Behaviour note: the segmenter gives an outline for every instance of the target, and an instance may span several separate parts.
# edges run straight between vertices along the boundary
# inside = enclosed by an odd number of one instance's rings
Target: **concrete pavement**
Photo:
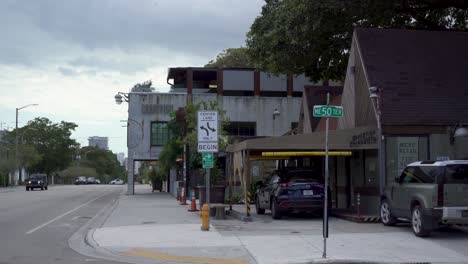
[[[14,264],[21,263],[29,263],[33,264],[40,263],[86,263],[91,261],[95,263],[116,263],[109,261],[80,255],[68,246],[68,239],[79,229],[91,220],[102,210],[108,207],[125,189],[121,186],[100,186],[96,185],[90,186],[52,186],[46,191],[37,190],[26,192],[23,186],[0,192],[0,263],[10,263]]]
[[[187,211],[188,206],[181,206],[170,194],[160,193],[151,193],[149,186],[141,185],[135,190],[140,194],[133,196],[121,196],[119,203],[101,227],[91,231],[89,236],[93,239],[97,246],[116,256],[122,256],[127,262],[138,263],[302,263],[323,261],[322,256],[323,241],[321,219],[306,217],[292,217],[274,222],[270,215],[254,216],[254,222],[243,222],[236,220],[213,220],[210,232],[200,232],[200,221],[198,215]],[[400,263],[420,262],[443,263],[468,263],[468,232],[464,229],[454,229],[435,232],[432,237],[425,239],[418,238],[413,235],[409,226],[405,224],[395,227],[386,227],[380,224],[364,224],[354,223],[331,217],[330,224],[330,237],[328,241],[328,261],[358,261]]]

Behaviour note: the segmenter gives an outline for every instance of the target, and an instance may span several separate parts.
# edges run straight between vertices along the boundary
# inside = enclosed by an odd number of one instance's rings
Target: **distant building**
[[[125,158],[125,153],[123,152],[121,152],[117,154],[117,158],[119,162],[122,166],[124,166]]]
[[[0,141],[4,140],[3,139],[3,138],[8,131],[9,130],[0,130]]]
[[[93,136],[88,139],[88,146],[91,146],[99,148],[104,150],[108,150],[108,139],[107,137],[103,137]]]

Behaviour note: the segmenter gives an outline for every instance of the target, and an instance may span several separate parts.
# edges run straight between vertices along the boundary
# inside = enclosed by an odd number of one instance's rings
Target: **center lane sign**
[[[218,152],[218,115],[217,111],[199,111],[198,114],[197,130],[198,144],[198,152]]]

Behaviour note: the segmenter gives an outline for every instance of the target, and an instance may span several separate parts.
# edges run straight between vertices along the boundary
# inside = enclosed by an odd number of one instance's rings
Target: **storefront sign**
[[[372,131],[368,131],[355,135],[353,135],[349,145],[351,146],[349,147],[357,147],[361,145],[367,145],[376,144],[377,142],[376,131],[374,130],[370,130]]]
[[[173,105],[161,104],[142,104],[142,113],[149,114],[154,114],[152,113],[159,114],[170,114],[173,110]]]
[[[418,160],[418,144],[419,138],[417,137],[399,137],[397,141],[398,147],[398,173],[401,174],[405,167],[409,164]]]

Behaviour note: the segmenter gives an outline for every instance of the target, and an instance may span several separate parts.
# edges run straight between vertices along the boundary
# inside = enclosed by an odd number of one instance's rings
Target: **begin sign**
[[[218,152],[218,143],[214,142],[199,142],[198,145],[198,149],[197,147],[198,152]]]

